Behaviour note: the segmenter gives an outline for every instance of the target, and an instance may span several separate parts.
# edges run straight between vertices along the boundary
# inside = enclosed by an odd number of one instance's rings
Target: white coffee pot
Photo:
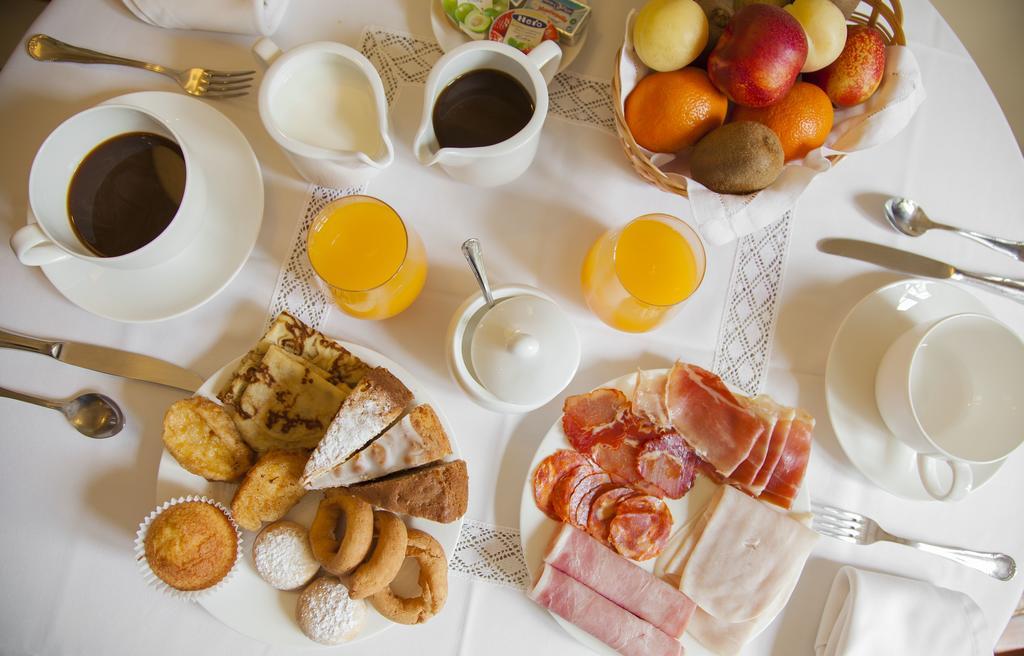
[[[438,60],[426,81],[422,119],[413,144],[414,153],[419,161],[428,166],[439,164],[453,179],[484,187],[491,187],[508,183],[522,175],[533,161],[549,106],[547,85],[556,73],[562,56],[561,48],[553,41],[544,41],[527,54],[503,43],[485,40],[469,42],[450,51]],[[533,99],[534,113],[527,125],[511,138],[491,146],[468,148],[440,147],[433,126],[433,109],[440,94],[452,81],[465,74],[479,69],[494,69],[506,73],[521,83]]]

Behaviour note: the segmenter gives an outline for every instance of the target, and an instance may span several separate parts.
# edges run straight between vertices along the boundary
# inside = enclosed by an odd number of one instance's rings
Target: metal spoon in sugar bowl
[[[84,393],[73,399],[65,401],[52,400],[21,393],[0,387],[0,396],[37,405],[59,411],[63,414],[69,423],[82,434],[93,439],[103,439],[111,437],[119,433],[125,424],[124,415],[115,401],[105,395],[96,393]]]
[[[920,236],[931,229],[939,229],[954,232],[973,240],[1001,253],[1014,258],[1020,261],[1024,261],[1024,242],[1008,240],[979,233],[932,221],[916,202],[907,198],[891,197],[884,204],[884,213],[889,222],[900,232],[906,235],[914,237]]]

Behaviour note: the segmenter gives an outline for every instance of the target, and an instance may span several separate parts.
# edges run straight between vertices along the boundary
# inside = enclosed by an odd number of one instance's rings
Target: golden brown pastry
[[[298,483],[310,451],[304,450],[273,450],[263,453],[248,472],[236,491],[231,507],[236,522],[247,530],[258,531],[264,522],[278,521],[304,496],[306,490]]]
[[[448,462],[440,462],[395,473],[376,480],[347,487],[348,492],[365,500],[377,507],[385,508],[397,513],[419,517],[442,523],[449,523],[461,517],[466,511],[468,503],[468,479],[466,463],[462,459]]]
[[[420,596],[413,598],[402,598],[395,595],[389,586],[370,596],[370,603],[385,617],[397,623],[406,624],[417,624],[424,623],[441,611],[446,601],[448,588],[447,583],[447,560],[442,547],[431,535],[417,529],[408,529],[406,556],[416,558],[420,566],[419,583],[421,590]]]
[[[373,514],[373,522],[376,541],[366,559],[352,573],[349,582],[350,596],[354,599],[360,599],[370,596],[387,586],[394,580],[406,558],[407,542],[407,530],[403,521],[393,513],[377,509]]]
[[[237,559],[238,535],[229,518],[213,504],[201,501],[187,501],[167,507],[151,522],[144,539],[145,554],[148,565],[156,576],[172,587],[184,591],[202,590],[214,586],[230,572]]]
[[[364,560],[371,547],[374,520],[372,506],[362,500],[352,496],[340,489],[333,489],[325,492],[309,531],[310,544],[317,559],[328,572],[337,575],[346,574]],[[345,531],[340,540],[336,537],[335,532],[342,514],[346,517]]]
[[[254,454],[242,438],[230,416],[222,407],[206,398],[193,397],[173,403],[164,415],[162,439],[169,453],[188,471],[212,481],[233,481],[242,476],[252,466]]]

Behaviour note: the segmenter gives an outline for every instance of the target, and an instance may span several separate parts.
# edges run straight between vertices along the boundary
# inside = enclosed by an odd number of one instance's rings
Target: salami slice
[[[670,537],[672,522],[671,513],[662,499],[649,495],[640,495],[619,500],[615,515],[609,525],[609,542],[614,549],[622,555],[633,560],[643,561],[656,557],[664,548]]]
[[[592,502],[596,495],[601,492],[615,486],[607,474],[600,471],[581,480],[570,497],[569,504],[568,523],[582,530],[586,530]]]
[[[563,429],[572,446],[582,453],[589,453],[594,442],[598,440],[612,441],[622,434],[621,418],[629,409],[630,403],[627,397],[619,389],[601,388],[585,394],[568,397],[563,404]]]
[[[589,462],[585,456],[575,451],[568,449],[561,449],[548,456],[540,462],[534,472],[532,482],[535,502],[538,508],[553,519],[558,519],[551,507],[550,499],[554,488],[563,475],[576,468]]]
[[[617,506],[620,500],[638,494],[635,490],[627,486],[616,486],[604,491],[596,496],[591,504],[586,531],[593,537],[603,542],[607,542],[609,534],[609,525],[615,514]]]
[[[586,478],[597,473],[601,473],[599,469],[588,460],[580,465],[563,475],[553,488],[550,498],[550,506],[556,518],[561,521],[568,522],[571,512],[570,504],[572,495],[578,485]]]
[[[614,481],[621,483],[633,483],[641,480],[641,475],[637,465],[637,458],[639,454],[639,449],[631,440],[623,440],[617,445],[608,444],[603,442],[595,444],[591,452],[591,456],[598,466],[609,474]]]
[[[640,450],[637,461],[638,471],[642,478],[663,491],[663,495],[673,499],[680,499],[689,491],[694,481],[696,471],[697,457],[694,451],[688,447],[677,433],[670,433],[644,443]]]

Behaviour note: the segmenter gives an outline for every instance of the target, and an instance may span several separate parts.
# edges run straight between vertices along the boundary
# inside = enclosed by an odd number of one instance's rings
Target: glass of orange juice
[[[425,283],[427,272],[427,262],[425,248],[418,234],[404,222],[395,210],[379,199],[361,195],[351,195],[330,203],[314,218],[307,237],[307,253],[313,269],[329,288],[337,305],[350,316],[365,319],[384,319],[402,312],[417,298]]]
[[[701,284],[706,268],[705,252],[699,236],[688,224],[673,216],[662,214],[648,214],[635,219],[620,229],[607,232],[596,241],[586,256],[581,275],[583,294],[590,309],[603,321],[614,328],[628,332],[645,332],[653,329],[671,318],[684,300],[693,294]]]

